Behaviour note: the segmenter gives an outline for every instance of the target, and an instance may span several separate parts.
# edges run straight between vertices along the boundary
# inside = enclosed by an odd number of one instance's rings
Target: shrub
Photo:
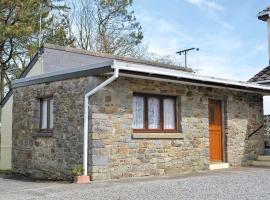
[[[80,165],[76,166],[74,169],[73,167],[72,174],[75,176],[79,176],[83,175],[84,170],[83,165]]]

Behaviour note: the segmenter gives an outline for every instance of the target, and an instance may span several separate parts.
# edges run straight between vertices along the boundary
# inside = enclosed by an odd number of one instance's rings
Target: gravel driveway
[[[82,200],[86,199],[123,200],[161,200],[200,199],[214,200],[219,199],[231,199],[235,200],[248,199],[270,199],[270,169],[258,168],[239,168],[216,171],[211,171],[175,177],[154,177],[108,181],[93,182],[90,184],[82,185],[54,182],[32,182],[20,180],[16,180],[0,177],[0,200],[45,199],[63,200],[74,199]]]

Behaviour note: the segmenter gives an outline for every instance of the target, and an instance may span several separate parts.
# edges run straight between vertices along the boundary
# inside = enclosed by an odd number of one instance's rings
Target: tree
[[[79,1],[75,0],[68,0],[67,3],[71,8],[70,19],[72,26],[73,35],[76,35],[76,46],[83,49],[93,51],[125,56],[135,56],[141,51],[140,46],[143,36],[142,28],[139,22],[137,21],[133,11],[129,11],[128,9],[132,4],[132,0],[83,0]]]
[[[175,55],[161,55],[156,53],[146,52],[143,57],[145,60],[154,61],[152,62],[157,62],[170,65],[183,66],[182,62],[179,61]]]
[[[15,78],[26,65],[30,59],[37,50],[41,44],[47,41],[61,41],[61,44],[66,44],[73,41],[68,36],[65,25],[63,22],[65,14],[67,11],[67,7],[63,4],[61,0],[1,0],[0,9],[0,90],[0,100],[3,96],[4,84],[10,86],[10,79]]]

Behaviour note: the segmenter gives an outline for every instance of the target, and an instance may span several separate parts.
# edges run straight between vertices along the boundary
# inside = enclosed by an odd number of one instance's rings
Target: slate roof
[[[44,53],[44,48],[52,49],[80,54],[98,57],[104,58],[115,59],[128,62],[135,63],[145,64],[149,65],[158,66],[164,68],[173,69],[188,72],[195,73],[192,69],[188,67],[184,67],[176,65],[162,63],[154,61],[150,61],[142,59],[114,55],[105,53],[95,52],[88,51],[76,48],[59,46],[59,45],[50,44],[46,43],[40,48],[28,65],[24,70],[19,77],[19,79],[24,78],[25,78],[28,73],[32,68],[37,61],[38,60],[38,56]],[[12,88],[2,100],[0,98],[0,106],[3,106],[8,100],[12,94],[13,93]]]
[[[42,46],[45,48],[68,52],[75,53],[79,54],[92,56],[104,58],[113,59],[127,62],[144,64],[148,65],[159,66],[159,67],[172,69],[189,72],[195,73],[194,72],[192,69],[192,68],[176,65],[164,63],[138,58],[124,56],[120,56],[106,53],[96,52],[89,51],[77,48],[67,47],[56,45],[47,43]]]
[[[250,79],[249,78],[248,82],[253,82],[264,81],[269,80],[270,83],[270,66],[265,67],[263,70],[262,70],[259,72],[254,76]]]

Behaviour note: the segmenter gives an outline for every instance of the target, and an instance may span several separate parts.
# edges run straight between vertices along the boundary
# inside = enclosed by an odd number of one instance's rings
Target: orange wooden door
[[[223,155],[222,148],[222,124],[221,105],[221,101],[217,100],[209,100],[209,129],[210,155],[210,161],[222,161],[222,153]]]

